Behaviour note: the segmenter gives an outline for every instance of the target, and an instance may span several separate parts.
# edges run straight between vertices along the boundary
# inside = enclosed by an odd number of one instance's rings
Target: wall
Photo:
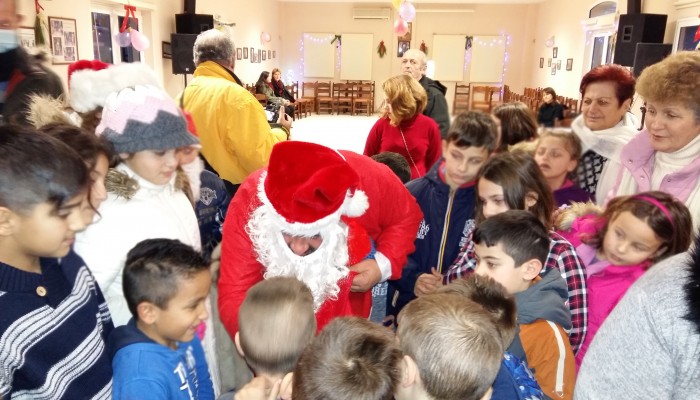
[[[351,4],[299,3],[281,2],[280,6],[281,24],[281,43],[284,48],[281,68],[285,73],[290,70],[295,74],[295,80],[304,80],[301,64],[302,53],[300,44],[304,33],[370,33],[374,35],[373,53],[358,55],[372,60],[372,79],[379,85],[390,76],[400,73],[400,60],[397,56],[397,38],[393,31],[393,23],[397,13],[392,11],[392,20],[353,20],[352,11],[354,7],[369,8],[390,7],[390,2],[358,5]],[[474,13],[448,12],[418,12],[416,18],[413,22],[411,48],[418,48],[423,40],[427,46],[429,58],[432,47],[432,34],[489,35],[511,35],[511,43],[507,50],[509,57],[505,78],[506,83],[518,87],[524,87],[527,71],[521,67],[530,46],[526,38],[530,37],[528,19],[523,17],[534,17],[536,5],[491,5],[479,4],[468,6]],[[448,87],[447,99],[451,109],[454,87],[454,82],[441,82]],[[382,39],[387,47],[387,54],[381,59],[375,50]],[[444,6],[450,9],[461,7],[456,5]],[[430,4],[430,9],[437,9],[441,7]],[[334,78],[339,81],[339,70]],[[382,95],[378,92],[377,99]]]

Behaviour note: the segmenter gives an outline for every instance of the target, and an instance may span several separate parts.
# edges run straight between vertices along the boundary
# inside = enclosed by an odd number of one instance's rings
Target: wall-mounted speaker
[[[199,14],[186,13],[184,14],[175,14],[176,24],[176,32],[186,34],[197,34],[214,28],[214,20],[213,15]]]
[[[642,71],[647,67],[661,61],[666,57],[672,53],[672,44],[644,43],[637,43],[633,67],[635,77],[639,77]]]
[[[193,51],[194,43],[198,35],[194,34],[186,34],[172,33],[171,36],[172,62],[172,74],[192,74],[195,69],[193,58]]]
[[[615,46],[614,63],[625,66],[633,66],[637,43],[663,43],[667,19],[667,15],[655,14],[625,14],[620,15],[616,45]]]

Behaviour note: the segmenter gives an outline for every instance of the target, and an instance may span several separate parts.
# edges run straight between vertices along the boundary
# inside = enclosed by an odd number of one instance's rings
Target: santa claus
[[[313,294],[319,330],[335,316],[352,315],[368,317],[371,307],[371,288],[378,282],[399,277],[407,255],[414,250],[413,243],[422,214],[414,199],[395,175],[387,167],[361,155],[347,151],[337,151],[316,144],[301,142],[282,142],[273,147],[268,168],[253,173],[242,183],[230,205],[224,225],[220,275],[218,286],[221,321],[232,336],[237,330],[238,310],[248,288],[263,279],[275,276],[294,276],[308,285]]]

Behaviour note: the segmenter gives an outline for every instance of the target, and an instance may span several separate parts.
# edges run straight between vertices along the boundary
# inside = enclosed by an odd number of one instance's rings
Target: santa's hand
[[[372,289],[372,287],[381,281],[381,272],[375,260],[371,259],[367,259],[349,267],[349,270],[357,273],[354,278],[351,287],[351,292],[365,292]]]
[[[278,399],[282,381],[278,380],[273,382],[264,377],[255,377],[235,394],[235,400],[274,400]]]
[[[429,294],[434,293],[442,284],[442,275],[433,267],[430,274],[425,273],[418,276],[414,290],[414,294],[418,297]]]

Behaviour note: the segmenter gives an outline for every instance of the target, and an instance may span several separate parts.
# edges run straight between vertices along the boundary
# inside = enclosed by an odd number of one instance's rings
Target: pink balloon
[[[120,47],[126,47],[130,46],[131,42],[131,37],[128,29],[123,32],[118,33],[115,35],[115,39]]]
[[[271,37],[269,33],[267,32],[262,32],[260,38],[262,43],[267,43],[271,41]]]
[[[414,20],[416,15],[416,10],[414,6],[411,2],[405,1],[400,5],[399,12],[399,14],[402,19],[408,22],[410,22]]]
[[[406,21],[401,18],[400,18],[395,21],[394,26],[394,32],[398,35],[396,36],[401,36],[405,35],[408,31],[408,25]]]
[[[132,28],[131,35],[131,43],[137,51],[142,51],[146,50],[150,46],[150,42],[148,38],[142,33]]]

